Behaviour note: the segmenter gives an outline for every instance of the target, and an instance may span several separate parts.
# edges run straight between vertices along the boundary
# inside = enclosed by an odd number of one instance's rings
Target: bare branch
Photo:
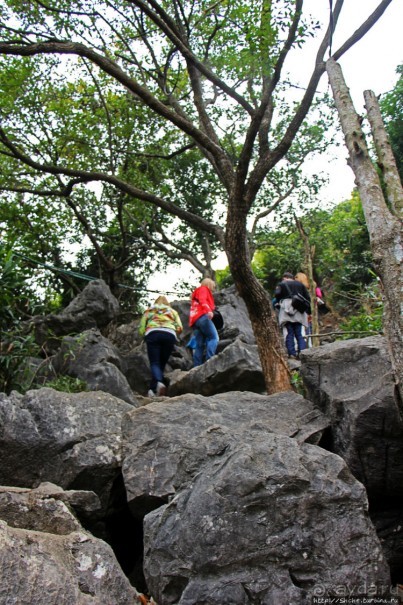
[[[228,86],[224,81],[219,78],[200,61],[197,58],[191,51],[187,43],[183,39],[175,24],[161,7],[155,0],[148,0],[150,5],[154,7],[154,11],[149,8],[142,0],[127,0],[137,6],[154,21],[161,31],[163,31],[190,64],[194,65],[207,79],[213,83],[241,105],[250,115],[253,115],[253,109],[248,102],[231,87]]]

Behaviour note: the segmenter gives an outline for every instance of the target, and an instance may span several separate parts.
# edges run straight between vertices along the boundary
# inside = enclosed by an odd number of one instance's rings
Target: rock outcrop
[[[170,376],[169,395],[173,396],[186,393],[202,394],[207,396],[225,392],[229,390],[240,391],[252,391],[260,393],[266,392],[259,356],[256,345],[249,345],[238,339],[202,365],[185,372],[175,372]]]
[[[95,280],[90,282],[82,291],[64,310],[57,314],[51,314],[44,317],[35,317],[33,321],[36,341],[46,350],[50,353],[57,351],[60,345],[60,337],[67,335],[76,334],[92,328],[101,328],[106,326],[117,316],[119,309],[119,303],[103,280]]]
[[[111,487],[121,468],[121,418],[132,406],[108,394],[101,392],[91,392],[68,394],[45,388],[31,391],[22,396],[14,392],[10,397],[0,394],[0,485],[24,487],[37,487],[40,483],[45,481],[54,483],[66,489],[81,489],[94,491],[105,505],[109,498]]]
[[[83,529],[63,500],[63,491],[53,486],[52,491],[58,493],[58,499],[52,498],[46,490],[22,490],[6,488],[0,488],[0,603],[10,605],[89,605],[132,605],[137,601],[138,593],[122,572],[110,547],[103,541],[95,538]],[[71,492],[64,500],[75,499]],[[78,500],[83,499],[82,493]]]
[[[301,372],[309,397],[328,418],[330,423],[321,445],[343,457],[352,472],[365,486],[369,497],[371,516],[381,538],[390,563],[393,577],[401,577],[403,562],[403,421],[399,398],[394,382],[386,340],[381,336],[337,342],[306,351],[302,355]]]
[[[333,595],[342,586],[358,587],[369,586],[380,591],[390,584],[389,571],[377,536],[367,514],[367,503],[364,487],[354,479],[342,459],[313,445],[299,443],[283,435],[268,434],[265,439],[257,439],[250,443],[237,443],[226,455],[213,457],[200,474],[168,503],[145,517],[145,550],[144,569],[148,585],[158,604],[196,605],[274,603],[311,604],[314,596]]]
[[[36,337],[46,355],[42,360],[28,360],[30,369],[45,382],[56,374],[85,380],[88,392],[63,393],[47,388],[0,396],[0,565],[0,603],[66,605],[125,605],[139,602],[136,588],[149,591],[160,605],[243,605],[288,603],[310,605],[314,596],[358,593],[389,594],[391,567],[393,583],[403,583],[403,433],[401,404],[396,394],[386,345],[383,337],[339,342],[304,351],[299,368],[307,397],[292,392],[265,396],[264,383],[247,310],[233,288],[216,294],[216,301],[226,319],[217,355],[202,366],[192,369],[191,353],[186,349],[188,301],[174,302],[186,329],[169,361],[170,395],[153,401],[141,396],[148,390],[149,372],[145,346],[138,334],[138,320],[118,327],[113,321],[119,306],[103,281],[91,282],[79,297],[60,315],[34,319]]]

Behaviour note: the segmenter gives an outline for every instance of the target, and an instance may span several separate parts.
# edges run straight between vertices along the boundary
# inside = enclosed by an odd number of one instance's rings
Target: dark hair
[[[294,279],[294,278],[293,274],[289,272],[285,272],[284,274],[283,272],[283,278],[285,278]]]

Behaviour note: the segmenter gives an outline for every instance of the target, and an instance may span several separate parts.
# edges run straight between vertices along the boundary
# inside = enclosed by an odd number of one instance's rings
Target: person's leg
[[[203,334],[200,329],[195,329],[194,336],[195,334],[195,347],[193,355],[193,363],[194,367],[199,366],[203,364],[203,360],[205,344],[205,339]],[[195,323],[197,324],[199,320]]]
[[[172,352],[173,351],[176,340],[174,335],[168,332],[160,332],[160,368],[163,376],[165,367]]]
[[[294,326],[295,336],[297,340],[299,353],[300,352],[308,347],[307,346],[305,339],[302,334],[302,324],[299,323],[295,323]]]
[[[150,365],[151,375],[150,389],[156,394],[157,386],[157,382],[162,382],[163,378],[160,361],[161,349],[159,337],[159,333],[156,331],[152,332],[145,337],[147,347],[147,351]]]
[[[203,342],[201,350],[203,352],[204,344],[206,347],[206,361],[212,357],[215,354],[219,340],[218,333],[213,323],[206,314],[201,317],[196,321],[195,326],[200,334],[196,334],[196,344],[197,344],[194,357],[194,366],[201,365],[203,362],[202,352],[199,356],[199,343]]]
[[[211,320],[208,320],[208,324],[206,324],[205,339],[206,337],[206,361],[215,355],[218,346],[219,338],[217,330],[214,324]]]
[[[291,322],[287,322],[285,325],[287,332],[286,340],[285,342],[288,354],[289,355],[296,356],[295,342],[294,340],[295,334],[294,329],[294,325],[297,325]]]

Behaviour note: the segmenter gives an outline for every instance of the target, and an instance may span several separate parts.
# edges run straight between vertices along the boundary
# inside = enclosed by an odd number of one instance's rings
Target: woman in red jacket
[[[208,278],[202,280],[200,286],[193,291],[191,298],[191,303],[189,321],[189,325],[195,330],[196,346],[193,356],[194,367],[198,366],[209,359],[215,354],[219,340],[218,333],[216,328],[212,321],[215,305],[213,295],[216,286],[214,281]],[[204,357],[204,348],[205,350],[205,360]]]

